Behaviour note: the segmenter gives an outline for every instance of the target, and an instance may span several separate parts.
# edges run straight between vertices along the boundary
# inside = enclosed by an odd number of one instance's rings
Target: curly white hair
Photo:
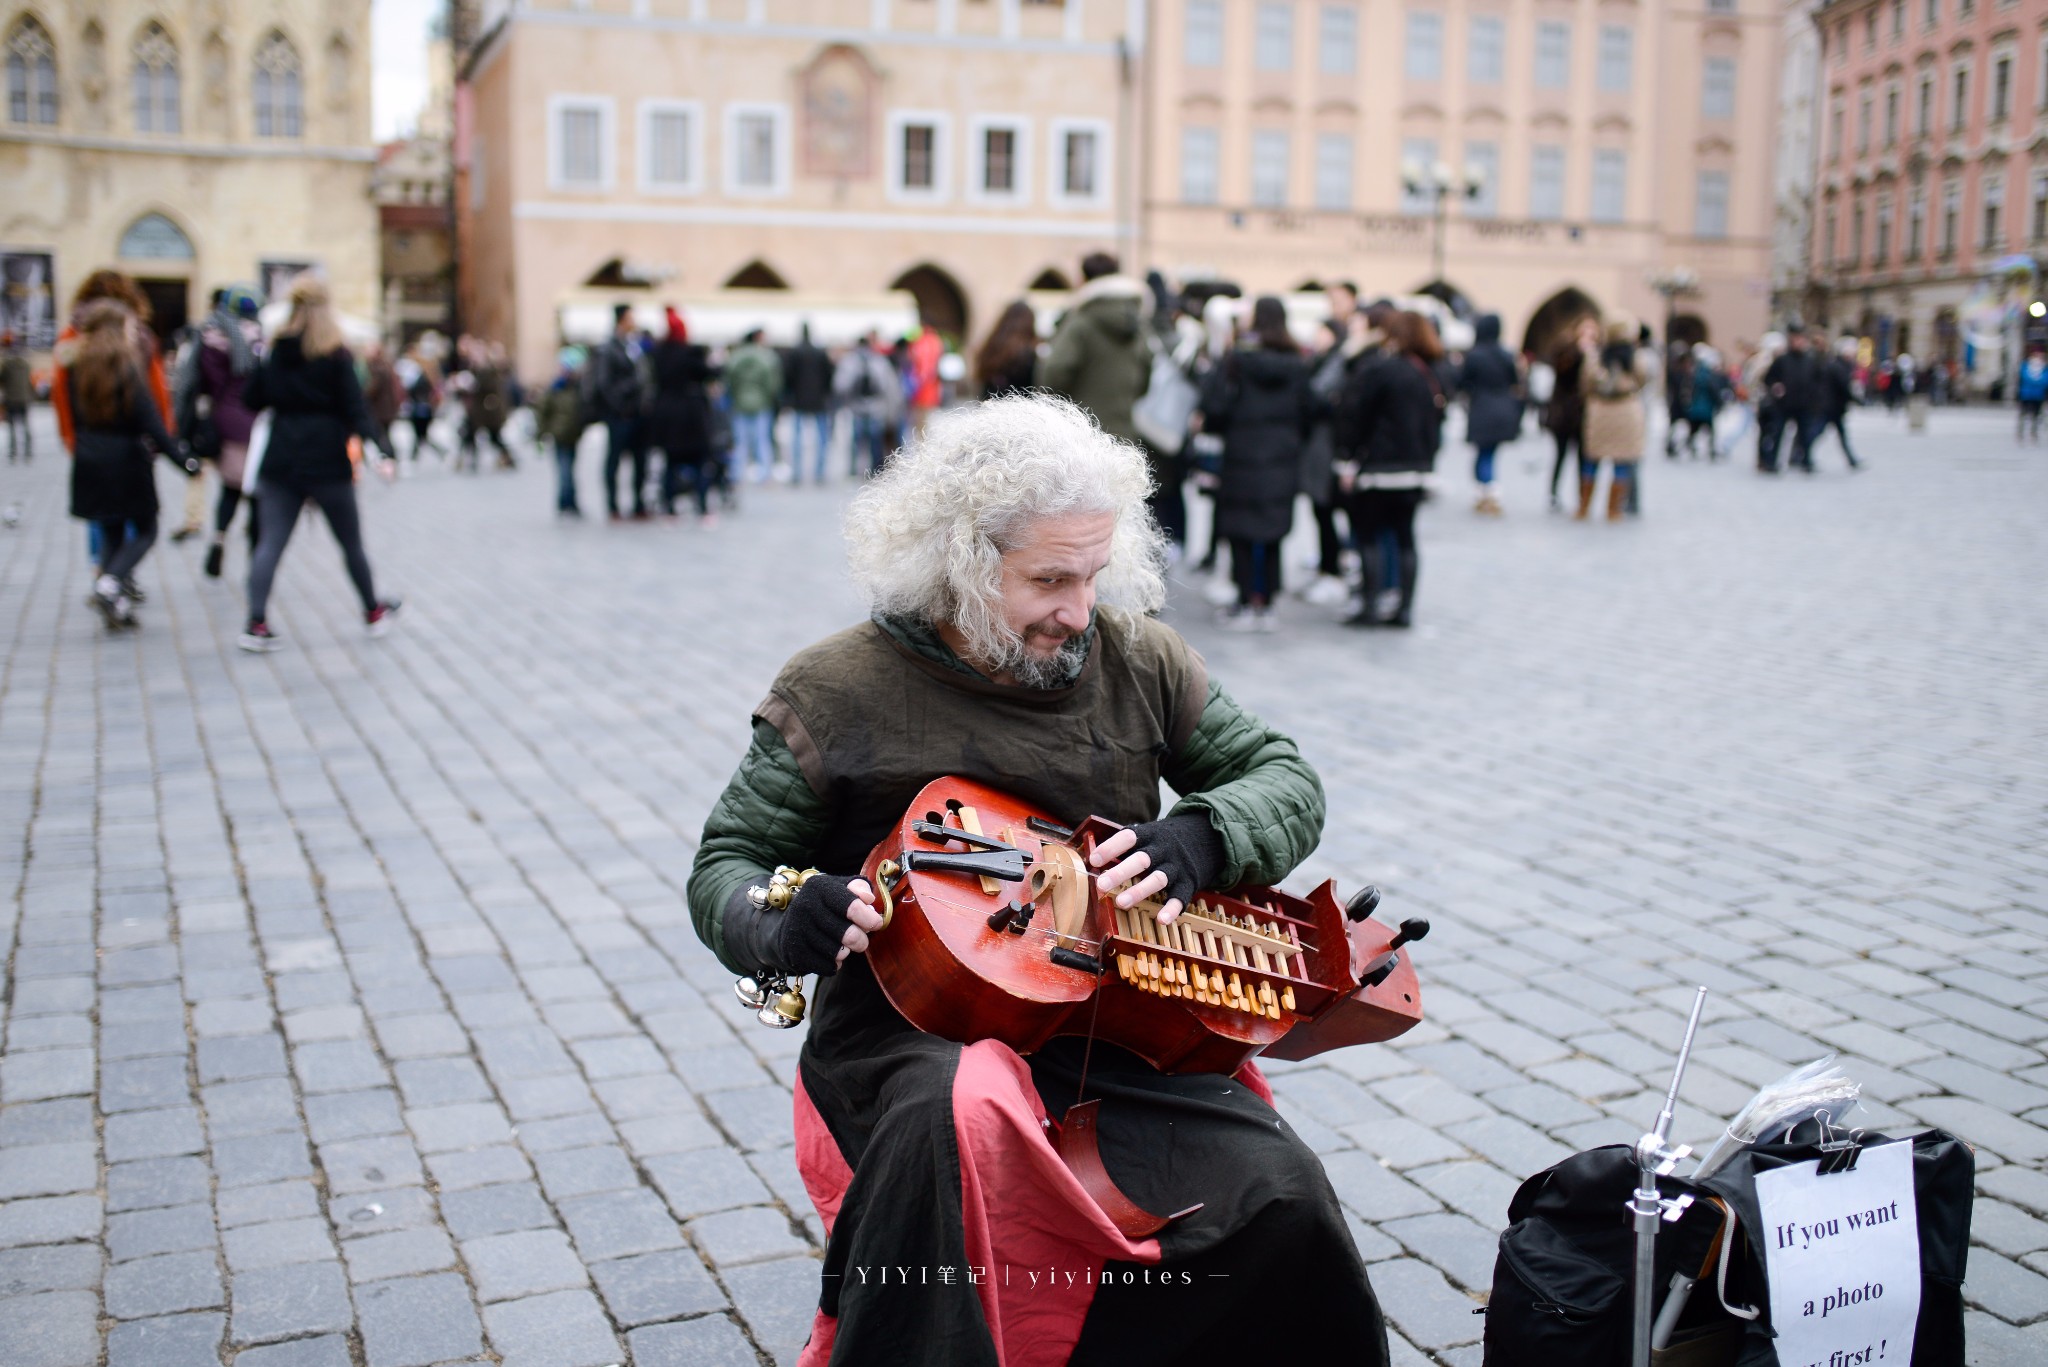
[[[1163,542],[1146,502],[1153,486],[1142,450],[1108,435],[1081,408],[1062,398],[1036,394],[1008,396],[935,415],[922,436],[902,449],[849,505],[845,525],[852,579],[878,613],[949,625],[963,635],[969,656],[983,660],[1004,659],[1014,651],[1015,635],[1003,620],[1000,559],[1040,518],[1112,512],[1118,518],[1109,562],[1096,581],[1098,603],[1141,613],[1157,612],[1165,600]]]

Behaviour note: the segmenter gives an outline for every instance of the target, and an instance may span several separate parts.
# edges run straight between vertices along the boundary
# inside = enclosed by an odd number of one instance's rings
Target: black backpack
[[[1631,1343],[1634,1236],[1626,1206],[1639,1176],[1631,1147],[1616,1144],[1577,1154],[1524,1182],[1508,1206],[1509,1227],[1501,1234],[1484,1339],[1484,1367],[1628,1367]],[[1754,1182],[1758,1172],[1819,1157],[1812,1121],[1768,1132],[1701,1184],[1677,1177],[1659,1179],[1660,1195],[1694,1197],[1680,1219],[1659,1226],[1655,1282],[1659,1304],[1674,1273],[1707,1274],[1693,1290],[1670,1347],[1656,1355],[1657,1363],[1688,1367],[1782,1367],[1772,1344],[1763,1256],[1746,1234],[1761,1224]],[[1912,1138],[1923,1291],[1910,1367],[1950,1367],[1964,1361],[1963,1283],[1975,1167],[1969,1147],[1945,1132],[1931,1131]],[[1730,1212],[1736,1227],[1725,1278],[1728,1304],[1758,1309],[1747,1322],[1722,1309],[1715,1245]],[[1888,1142],[1882,1135],[1865,1135],[1865,1145]]]

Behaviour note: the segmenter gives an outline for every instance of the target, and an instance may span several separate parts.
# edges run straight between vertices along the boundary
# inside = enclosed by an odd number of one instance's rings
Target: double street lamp
[[[1469,201],[1476,200],[1486,189],[1485,173],[1468,168],[1457,172],[1445,162],[1425,163],[1412,159],[1402,163],[1402,183],[1411,200],[1428,199],[1432,205],[1433,227],[1432,250],[1432,281],[1445,281],[1445,243],[1449,202],[1454,197]]]
[[[1668,356],[1672,339],[1671,335],[1675,314],[1676,298],[1693,296],[1699,289],[1699,279],[1696,272],[1688,268],[1676,267],[1651,275],[1648,284],[1664,299],[1664,316],[1662,334],[1665,352]]]

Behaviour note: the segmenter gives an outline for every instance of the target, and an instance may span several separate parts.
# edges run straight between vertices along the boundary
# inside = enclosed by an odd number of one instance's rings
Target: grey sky
[[[426,59],[427,34],[432,19],[441,7],[440,0],[373,0],[372,17],[373,77],[373,133],[378,141],[388,140],[413,127],[426,96],[428,82]]]

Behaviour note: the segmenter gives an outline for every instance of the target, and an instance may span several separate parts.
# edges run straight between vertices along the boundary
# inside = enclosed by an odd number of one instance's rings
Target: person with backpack
[[[245,466],[255,418],[244,399],[244,390],[257,365],[260,345],[259,304],[252,290],[235,287],[222,291],[215,311],[206,321],[177,369],[175,393],[176,428],[197,456],[214,463],[220,484],[202,570],[207,577],[220,578],[224,562],[226,534],[245,496]],[[258,538],[254,500],[250,501],[247,534],[252,552]]]
[[[824,484],[832,426],[831,412],[834,365],[829,355],[812,341],[809,322],[801,323],[798,343],[790,349],[784,361],[784,396],[791,414],[791,484],[802,483],[806,430],[811,433],[815,447],[813,482]]]
[[[418,346],[413,346],[401,356],[394,368],[405,397],[402,415],[413,433],[412,460],[416,465],[423,451],[430,449],[445,455],[431,439],[430,428],[436,412],[439,395],[434,377]]]
[[[2017,441],[2024,443],[2030,439],[2037,445],[2041,440],[2041,423],[2044,400],[2048,400],[2048,350],[2038,341],[2029,346],[2026,357],[2020,366],[2015,388],[2019,415]]]
[[[1355,373],[1338,406],[1334,436],[1340,456],[1339,477],[1348,494],[1347,510],[1360,551],[1363,571],[1359,605],[1346,622],[1347,626],[1409,628],[1419,574],[1419,552],[1413,525],[1439,450],[1448,390],[1440,373],[1444,352],[1433,324],[1419,312],[1399,310],[1384,314],[1382,350]]]
[[[580,347],[564,347],[558,354],[556,375],[535,406],[536,433],[551,449],[557,473],[556,511],[558,515],[578,519],[582,516],[575,483],[574,467],[579,441],[587,425],[581,394],[586,357]]]
[[[614,334],[593,354],[586,370],[584,396],[587,413],[607,427],[607,449],[604,478],[608,517],[615,522],[621,518],[617,481],[621,463],[631,458],[632,518],[643,521],[649,516],[645,499],[648,459],[642,432],[646,393],[640,367],[637,329],[630,304],[618,304],[614,310]]]
[[[841,357],[835,368],[832,386],[834,397],[849,419],[849,476],[856,478],[878,472],[886,461],[888,429],[893,419],[894,398],[900,391],[897,374],[889,358],[879,349],[877,335],[871,331]]]
[[[1697,343],[1690,352],[1690,378],[1683,417],[1686,427],[1683,445],[1689,458],[1698,459],[1698,442],[1704,435],[1709,461],[1718,459],[1720,454],[1715,433],[1715,422],[1728,394],[1729,386],[1720,369],[1718,353],[1704,343]]]
[[[755,327],[729,356],[725,368],[725,386],[732,419],[734,442],[731,458],[731,482],[737,487],[751,470],[751,482],[760,483],[769,480],[775,462],[774,419],[783,394],[783,370],[779,356],[764,344],[764,330]]]

